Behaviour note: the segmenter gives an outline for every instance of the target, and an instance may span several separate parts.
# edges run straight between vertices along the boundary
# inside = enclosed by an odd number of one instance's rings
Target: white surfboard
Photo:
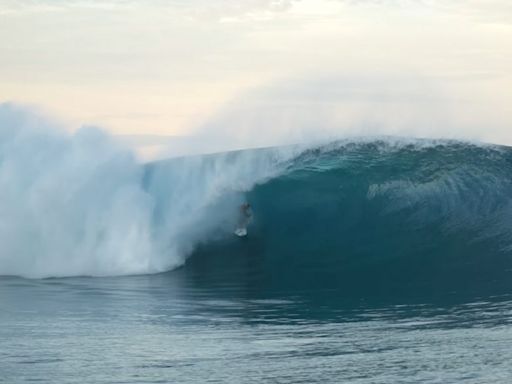
[[[234,234],[240,237],[243,237],[247,235],[247,229],[245,228],[237,228],[234,232]]]

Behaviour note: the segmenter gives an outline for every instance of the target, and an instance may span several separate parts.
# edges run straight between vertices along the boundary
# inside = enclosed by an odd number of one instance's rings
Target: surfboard
[[[247,235],[247,229],[245,228],[237,228],[234,232],[234,234],[240,237],[243,237]]]

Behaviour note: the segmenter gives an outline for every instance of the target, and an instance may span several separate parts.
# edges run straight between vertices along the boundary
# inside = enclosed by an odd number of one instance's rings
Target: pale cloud
[[[512,24],[512,2],[505,0],[452,0],[450,1],[435,1],[434,4],[437,8],[444,10],[445,12],[458,13],[468,16],[479,22],[503,24]]]
[[[210,19],[241,18],[256,18],[278,12],[282,12],[291,8],[294,3],[301,0],[247,0],[243,1],[229,0],[219,0],[215,1],[195,0],[184,1],[174,0],[154,0],[145,2],[138,0],[1,0],[0,5],[0,14],[17,13],[52,12],[60,12],[74,10],[95,9],[107,11],[124,10],[131,10],[145,8],[151,8],[180,13],[189,17],[194,17]]]
[[[377,8],[391,10],[411,10],[415,9],[421,12],[436,12],[440,15],[456,17],[470,17],[479,22],[494,23],[502,23],[507,24],[512,23],[512,2],[508,0],[332,0],[337,1],[349,6],[353,6],[371,8]]]

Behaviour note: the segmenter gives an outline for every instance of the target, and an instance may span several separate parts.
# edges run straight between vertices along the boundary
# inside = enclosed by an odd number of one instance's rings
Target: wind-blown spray
[[[23,108],[10,104],[1,104],[0,109],[0,275],[19,275],[29,277],[136,274],[163,271],[179,266],[198,242],[215,233],[230,230],[231,208],[243,200],[240,193],[249,189],[254,183],[275,173],[282,158],[275,153],[256,158],[252,152],[231,153],[213,158],[198,157],[177,159],[171,164],[140,165],[131,151],[121,146],[102,130],[84,127],[73,134],[66,133],[54,124]]]

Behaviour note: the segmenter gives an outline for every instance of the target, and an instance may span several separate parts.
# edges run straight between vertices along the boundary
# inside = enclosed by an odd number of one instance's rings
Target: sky
[[[0,102],[23,103],[53,116],[72,130],[84,124],[99,126],[135,145],[158,147],[179,136],[178,147],[207,151],[215,148],[261,146],[347,135],[391,135],[460,138],[512,145],[512,2],[507,0],[149,0],[0,0]]]

